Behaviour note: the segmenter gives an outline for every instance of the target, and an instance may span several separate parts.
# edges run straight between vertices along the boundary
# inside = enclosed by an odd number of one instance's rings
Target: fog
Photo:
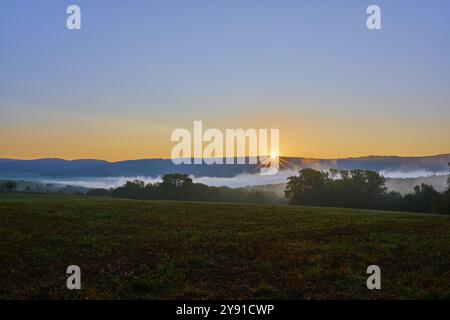
[[[448,175],[448,171],[436,172],[426,171],[422,170],[410,171],[387,171],[383,170],[379,172],[380,174],[387,178],[417,178],[422,177],[441,176]]]
[[[409,171],[381,171],[380,174],[387,178],[386,186],[391,190],[403,193],[409,193],[413,191],[414,186],[423,183],[431,184],[440,192],[446,190],[447,186],[447,172]],[[269,176],[265,176],[258,174],[243,174],[228,178],[218,177],[192,177],[194,182],[206,184],[212,186],[225,186],[233,188],[251,186],[286,183],[288,177],[294,175],[298,175],[298,170],[284,170],[275,175]],[[66,179],[55,179],[51,178],[40,181],[47,183],[59,183],[69,185],[91,188],[115,188],[124,184],[128,181],[138,179],[148,183],[155,183],[161,181],[161,177],[131,176],[124,176],[122,177],[82,178]]]
[[[259,174],[244,174],[233,177],[226,178],[212,177],[192,177],[194,182],[206,184],[212,186],[227,186],[233,188],[255,185],[259,185],[283,183],[286,182],[288,176],[294,175],[298,172],[289,170],[279,172],[277,175],[269,176],[263,176]],[[125,177],[112,177],[86,178],[62,179],[50,178],[42,180],[40,182],[49,183],[57,183],[76,186],[80,186],[90,188],[115,188],[121,186],[127,182],[136,179],[144,181],[146,183],[152,183],[161,182],[161,177],[129,176]]]
[[[103,189],[115,188],[124,185],[128,181],[137,179],[144,181],[147,185],[147,183],[151,183],[160,182],[162,178],[158,177],[155,178],[151,177],[137,176],[133,177],[129,176],[128,177],[124,176],[125,177],[110,177],[82,178],[84,177],[69,179],[63,179],[51,178],[40,180],[41,182],[46,183],[57,183],[61,184],[77,186],[91,188],[105,188]]]

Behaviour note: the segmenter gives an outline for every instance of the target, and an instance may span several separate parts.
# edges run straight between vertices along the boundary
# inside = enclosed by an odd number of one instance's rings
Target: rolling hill
[[[154,177],[173,172],[185,173],[199,177],[232,177],[247,173],[259,173],[259,168],[255,165],[248,164],[244,165],[174,165],[170,159],[148,159],[111,162],[100,160],[74,160],[52,159],[22,160],[12,159],[0,159],[0,178],[56,177],[60,178],[75,177],[110,177],[133,176],[143,176]],[[448,164],[450,160],[450,154],[422,157],[411,157],[375,156],[356,158],[334,159],[328,160],[304,158],[283,157],[281,170],[309,167],[315,168],[364,169],[387,172],[421,172],[431,174],[443,174],[448,172]]]

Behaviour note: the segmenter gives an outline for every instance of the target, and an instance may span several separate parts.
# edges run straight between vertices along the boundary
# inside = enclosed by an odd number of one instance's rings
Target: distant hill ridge
[[[237,175],[246,173],[250,174],[259,172],[259,168],[255,165],[246,164],[242,165],[208,165],[204,164],[198,165],[174,165],[170,159],[152,159],[130,160],[114,162],[90,159],[68,160],[52,158],[29,160],[24,160],[0,158],[0,178],[17,177],[23,178],[32,177],[105,177],[138,176],[156,177],[171,172],[185,173],[199,177],[205,176],[212,177],[233,177]],[[450,160],[450,154],[434,155],[435,156],[413,157],[383,156],[372,156],[356,158],[328,159],[316,159],[297,157],[282,157],[283,163],[281,170],[309,167],[320,169],[335,168],[348,170],[357,168],[377,171],[392,172],[404,172],[421,171],[433,174],[442,174],[448,172],[448,164]]]

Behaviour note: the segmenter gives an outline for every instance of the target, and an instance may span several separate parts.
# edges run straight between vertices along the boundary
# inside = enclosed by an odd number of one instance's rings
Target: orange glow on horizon
[[[379,121],[359,121],[348,119],[344,123],[342,119],[322,118],[307,118],[298,116],[298,123],[291,114],[275,121],[269,118],[257,119],[248,122],[225,119],[221,122],[213,121],[206,122],[207,128],[231,128],[231,124],[236,128],[280,128],[280,154],[270,154],[271,157],[300,157],[320,159],[331,159],[366,156],[370,155],[423,156],[449,153],[450,128],[444,119],[426,121],[421,119],[407,122],[393,119],[383,121],[382,126]],[[178,127],[191,128],[192,122],[187,121],[170,125],[168,120],[164,125],[149,121],[122,119],[101,119],[25,125],[19,127],[0,127],[0,158],[34,159],[38,158],[95,159],[114,161],[154,158],[163,158],[170,159],[171,148],[175,145],[170,139],[171,132]]]

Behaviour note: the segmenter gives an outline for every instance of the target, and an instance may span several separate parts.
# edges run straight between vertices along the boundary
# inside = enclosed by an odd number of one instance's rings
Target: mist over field
[[[100,160],[90,160],[38,159],[34,160],[0,159],[0,180],[8,180],[33,181],[48,184],[66,185],[87,188],[100,188],[104,189],[115,188],[123,185],[128,181],[139,179],[147,184],[160,182],[163,175],[170,173],[178,173],[187,174],[197,183],[201,183],[210,186],[226,186],[232,188],[252,186],[265,186],[273,191],[280,197],[284,196],[284,186],[289,176],[298,175],[299,170],[305,168],[326,171],[332,168],[347,170],[358,169],[377,171],[387,179],[386,186],[389,191],[396,191],[404,194],[413,192],[414,186],[424,183],[433,185],[438,192],[446,191],[446,182],[450,157],[449,153],[435,156],[417,157],[375,156],[355,158],[329,159],[314,159],[298,157],[280,157],[280,171],[275,175],[264,176],[260,174],[259,166],[250,164],[238,165],[222,165],[218,164],[210,165],[190,165],[186,164],[176,165],[169,159],[147,159],[112,162]],[[46,190],[55,186],[42,186],[34,190]]]
[[[233,177],[198,177],[192,176],[194,183],[202,183],[211,186],[226,186],[232,188],[243,187],[257,185],[277,184],[286,182],[288,176],[297,174],[297,171],[289,170],[282,171],[278,174],[273,176],[263,176],[259,174],[244,174]],[[147,184],[161,182],[161,176],[156,177],[140,176],[124,176],[120,177],[109,177],[89,178],[77,177],[69,179],[47,178],[40,181],[44,183],[56,183],[68,185],[80,186],[90,188],[114,188],[123,185],[128,181],[137,180],[143,181]]]
[[[386,179],[386,186],[389,191],[396,191],[405,194],[413,192],[414,187],[423,183],[433,185],[437,191],[441,192],[446,191],[448,175],[444,173],[439,175],[431,172],[417,171],[411,172],[380,172]],[[258,174],[243,174],[232,177],[198,177],[192,176],[194,183],[202,183],[211,186],[226,186],[231,188],[235,188],[251,186],[260,186],[285,184],[289,176],[298,175],[298,170],[284,170],[273,176],[265,176]],[[101,188],[105,189],[114,188],[124,185],[128,181],[136,180],[137,179],[143,181],[147,184],[161,182],[161,176],[156,177],[138,176],[124,176],[120,177],[77,178],[69,179],[48,178],[39,181],[45,183],[54,183],[91,188]],[[278,194],[282,197],[282,193]]]

